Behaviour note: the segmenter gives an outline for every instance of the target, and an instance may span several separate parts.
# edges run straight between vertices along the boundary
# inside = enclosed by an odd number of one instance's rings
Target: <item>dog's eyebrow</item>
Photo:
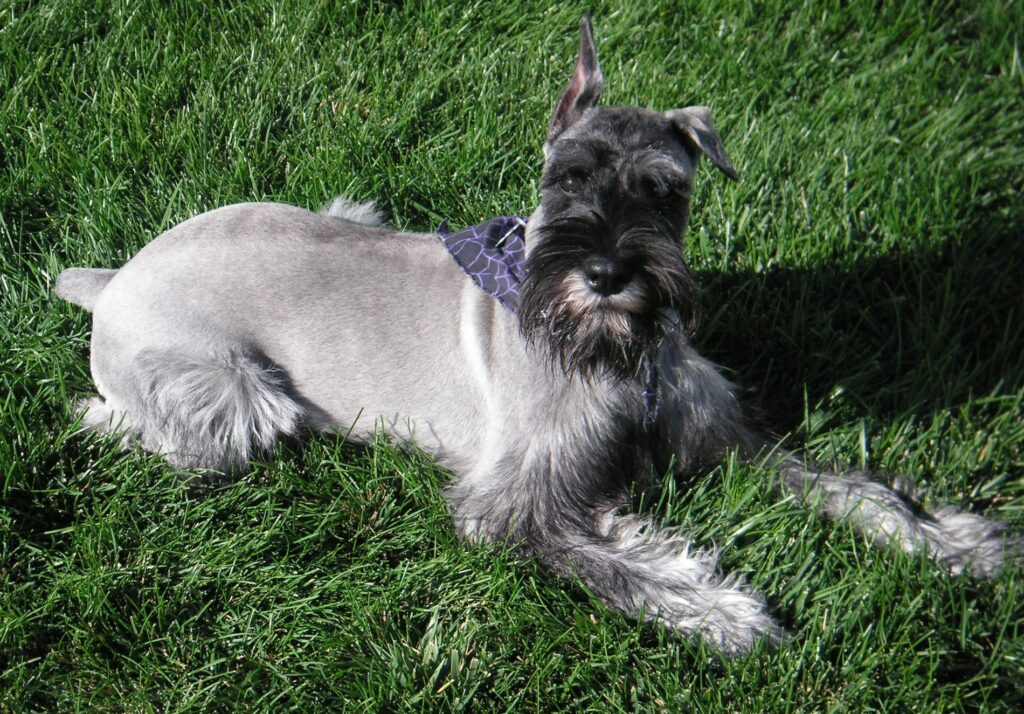
[[[591,166],[606,165],[617,157],[618,153],[610,143],[597,139],[588,139],[584,140],[568,138],[557,143],[554,148],[554,152],[557,156],[559,161],[568,161],[572,160]]]
[[[636,152],[626,157],[622,170],[631,180],[635,182],[644,176],[655,179],[660,183],[665,182],[677,184],[683,184],[687,179],[687,175],[677,159],[671,154],[665,151],[654,148],[647,148]]]

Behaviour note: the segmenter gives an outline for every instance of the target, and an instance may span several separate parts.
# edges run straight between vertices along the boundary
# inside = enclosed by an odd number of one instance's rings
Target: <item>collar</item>
[[[659,372],[655,357],[648,352],[642,359],[642,369],[644,373],[641,390],[641,395],[644,405],[644,415],[643,426],[646,431],[653,429],[660,413],[659,388]]]

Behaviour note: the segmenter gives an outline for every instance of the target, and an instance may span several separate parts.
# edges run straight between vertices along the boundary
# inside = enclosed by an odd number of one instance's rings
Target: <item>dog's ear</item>
[[[667,112],[666,115],[683,137],[703,152],[718,169],[731,179],[738,180],[738,175],[725,151],[720,137],[712,122],[710,109],[705,106],[692,106]]]
[[[587,15],[581,19],[579,51],[578,59],[574,75],[561,96],[552,118],[547,139],[549,144],[560,134],[578,121],[586,110],[596,104],[603,87],[603,76],[598,63],[596,50],[593,39],[591,22]]]

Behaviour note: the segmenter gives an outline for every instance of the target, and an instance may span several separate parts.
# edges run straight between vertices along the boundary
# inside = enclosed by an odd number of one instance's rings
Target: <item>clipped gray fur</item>
[[[691,347],[689,337],[700,321],[699,293],[680,248],[698,161],[705,155],[726,175],[736,176],[705,106],[660,112],[629,107],[597,107],[602,82],[588,20],[583,20],[577,69],[556,107],[546,140],[540,204],[529,219],[525,276],[515,313],[473,285],[433,234],[400,233],[381,226],[373,206],[338,198],[322,215],[280,204],[240,204],[204,213],[160,235],[118,271],[65,271],[58,280],[57,293],[94,311],[91,360],[98,396],[84,401],[84,426],[113,432],[186,468],[239,469],[278,438],[304,428],[338,431],[369,443],[381,429],[397,442],[425,449],[455,475],[446,493],[457,532],[473,542],[509,541],[564,579],[580,578],[600,599],[616,609],[703,639],[726,654],[744,653],[758,640],[778,641],[780,631],[761,598],[718,569],[714,550],[695,545],[683,530],[667,529],[629,510],[632,484],[648,485],[671,467],[679,474],[701,474],[733,451],[746,459],[774,459],[787,489],[824,515],[845,519],[877,544],[929,555],[954,574],[993,575],[1020,547],[997,523],[947,507],[927,512],[913,508],[907,495],[882,485],[863,472],[834,473],[813,468],[750,429],[730,383]],[[658,376],[656,407],[644,395],[647,374]]]

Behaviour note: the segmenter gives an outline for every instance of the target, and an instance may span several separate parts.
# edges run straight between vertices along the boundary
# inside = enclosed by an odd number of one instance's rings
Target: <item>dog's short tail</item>
[[[323,215],[369,226],[381,226],[386,222],[383,215],[377,208],[373,201],[358,202],[343,196],[338,196],[319,212]]]
[[[54,289],[58,296],[90,311],[92,310],[98,296],[118,271],[114,269],[71,268],[61,272],[57,278]]]

